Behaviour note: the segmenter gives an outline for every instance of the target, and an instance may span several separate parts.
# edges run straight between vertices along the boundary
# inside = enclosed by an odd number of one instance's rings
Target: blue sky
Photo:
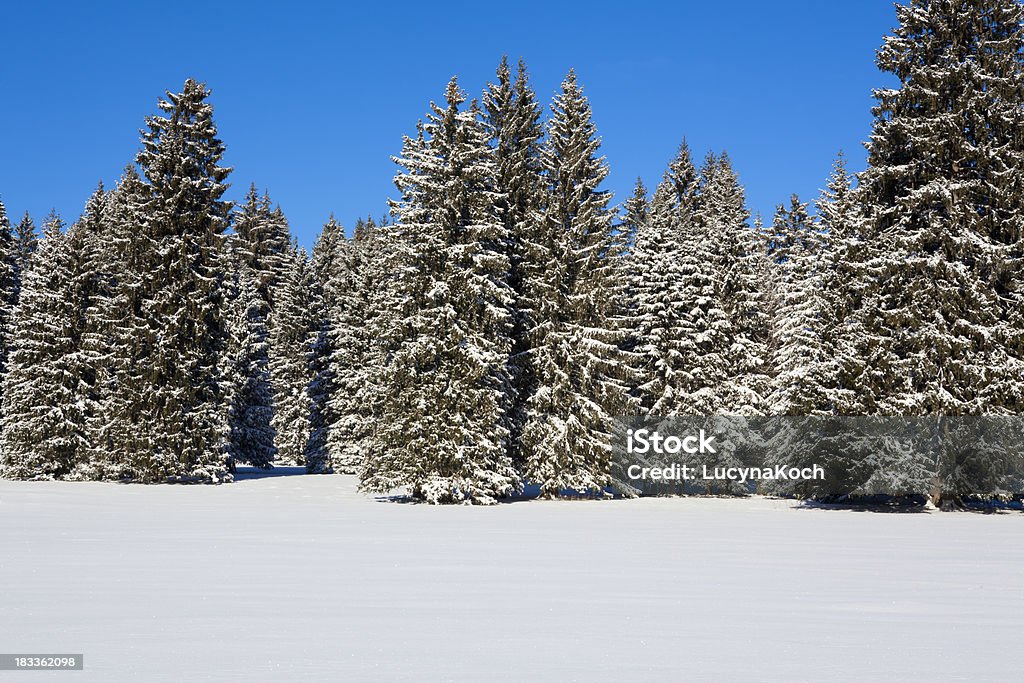
[[[793,192],[813,199],[826,178],[836,151],[843,148],[854,171],[864,167],[863,143],[870,130],[871,89],[892,83],[874,67],[874,52],[895,22],[894,6],[885,0],[848,1],[556,3],[508,1],[489,3],[364,2],[350,8],[343,3],[220,2],[216,3],[13,3],[4,8],[0,76],[0,194],[14,220],[28,209],[39,221],[52,207],[72,221],[99,180],[111,186],[138,149],[138,130],[165,89],[178,89],[190,75],[209,83],[228,164],[234,167],[228,198],[239,199],[253,181],[281,204],[300,243],[309,247],[331,211],[350,229],[357,216],[384,213],[386,197],[395,196],[391,157],[453,74],[472,96],[478,96],[503,54],[526,59],[541,101],[548,103],[569,67],[575,67],[591,103],[612,172],[606,185],[623,202],[639,174],[652,189],[684,135],[699,158],[709,150],[728,150],[747,190],[750,208],[767,216]]]

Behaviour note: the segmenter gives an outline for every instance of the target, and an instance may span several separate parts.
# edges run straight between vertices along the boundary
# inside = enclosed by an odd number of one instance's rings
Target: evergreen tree
[[[548,200],[540,216],[542,236],[538,241],[553,258],[534,283],[539,308],[531,334],[533,341],[532,363],[536,377],[534,390],[528,399],[526,421],[522,436],[527,477],[547,496],[559,495],[562,491],[598,492],[611,483],[610,438],[613,415],[630,411],[620,345],[624,338],[618,322],[624,283],[621,246],[616,239],[609,193],[598,188],[609,172],[603,157],[598,156],[600,142],[591,118],[591,108],[578,84],[574,72],[570,72],[554,101],[543,158],[547,181]]]
[[[717,418],[731,409],[729,387],[734,338],[732,323],[724,310],[715,263],[718,257],[709,238],[706,225],[699,213],[701,180],[691,160],[689,148],[684,141],[654,194],[647,222],[638,230],[633,258],[633,312],[640,343],[637,349],[643,361],[641,368],[640,396],[642,412],[653,418],[666,417],[685,418],[689,426],[726,436],[717,454],[686,454],[679,462],[694,468],[741,465],[737,449],[743,435],[738,428],[742,422]],[[712,483],[697,488],[709,493],[742,492],[736,485],[717,486]]]
[[[3,445],[0,463],[5,477],[27,479],[65,478],[76,475],[86,453],[85,418],[77,373],[81,311],[76,294],[75,259],[58,215],[51,213],[45,224],[42,247],[24,274],[23,292],[14,317],[14,336],[7,373],[4,378],[2,435]]]
[[[624,235],[624,241],[627,251],[632,251],[636,244],[637,233],[648,221],[650,210],[650,203],[647,189],[640,177],[637,177],[633,195],[622,205],[625,215],[622,224],[618,227]]]
[[[276,433],[271,425],[274,409],[270,380],[268,353],[267,305],[259,294],[259,281],[249,268],[243,265],[237,277],[236,289],[230,305],[229,339],[225,380],[229,414],[229,428],[227,448],[232,467],[238,463],[247,463],[257,467],[268,468],[272,466],[277,450],[274,444]]]
[[[880,493],[898,493],[919,488],[928,475],[919,461],[911,457],[901,435],[886,434],[886,422],[858,417],[866,412],[858,398],[857,383],[864,367],[856,349],[863,344],[855,317],[865,286],[856,266],[865,250],[864,220],[843,155],[838,155],[831,175],[816,204],[819,227],[819,250],[809,261],[813,265],[812,288],[800,287],[800,279],[785,271],[776,286],[784,312],[776,308],[773,337],[774,344],[775,388],[772,398],[773,412],[789,416],[768,421],[766,466],[807,467],[820,464],[827,474],[824,480],[766,482],[761,491],[827,500],[841,500]],[[805,210],[801,207],[780,219],[781,225],[803,225]],[[799,363],[791,363],[789,353],[805,354]],[[787,340],[797,346],[791,351],[784,347]]]
[[[1021,200],[1024,183],[1024,71],[1024,10],[1016,0],[967,0],[952,2],[913,1],[897,8],[899,24],[878,52],[878,68],[899,78],[899,87],[877,90],[867,169],[860,178],[859,195],[868,212],[867,247],[860,261],[856,287],[864,287],[857,318],[863,372],[856,380],[866,410],[883,414],[953,416],[1018,412],[1024,409],[1019,326],[1020,286]],[[949,501],[971,492],[988,492],[1008,465],[1002,454],[992,451],[987,462],[966,459],[966,453],[938,446],[934,452],[932,498]]]
[[[16,227],[14,233],[16,257],[16,270],[20,283],[27,273],[32,255],[36,251],[38,240],[35,224],[27,210],[23,217]]]
[[[309,435],[309,398],[307,392],[309,382],[308,349],[311,327],[306,270],[308,266],[306,254],[291,246],[289,250],[286,269],[276,290],[274,306],[270,318],[270,375],[274,391],[275,408],[273,426],[277,434],[277,446],[278,460],[283,464],[302,465]]]
[[[793,194],[789,206],[778,205],[768,238],[768,252],[774,264],[774,299],[770,350],[772,359],[773,387],[768,403],[772,413],[780,415],[804,415],[828,410],[831,377],[818,374],[832,357],[824,347],[822,326],[825,318],[822,290],[823,263],[828,258],[823,237],[809,215],[806,204]]]
[[[372,217],[358,220],[352,240],[346,239],[343,228],[331,217],[314,246],[310,270],[313,323],[308,353],[310,382],[307,392],[310,405],[310,434],[306,451],[306,466],[312,472],[358,473],[374,423],[375,401],[383,392],[378,390],[383,362],[381,341],[387,331],[383,326],[392,305],[386,298],[391,285],[384,265],[386,253],[378,224]]]
[[[308,366],[309,383],[307,387],[307,395],[309,403],[309,433],[304,449],[304,463],[309,473],[320,474],[334,472],[328,447],[334,419],[330,406],[335,390],[332,369],[330,363],[333,347],[331,340],[329,324],[321,318],[319,327],[314,329],[309,343]]]
[[[304,392],[300,388],[304,350],[303,327],[293,327],[301,317],[296,310],[308,304],[294,270],[296,266],[287,220],[279,207],[273,207],[268,192],[260,196],[253,183],[246,196],[246,200],[234,214],[234,231],[230,247],[235,269],[239,296],[248,297],[245,287],[251,284],[254,289],[252,293],[259,301],[238,302],[246,311],[235,311],[239,343],[249,337],[259,346],[259,351],[246,351],[240,348],[233,352],[232,370],[246,386],[241,397],[252,406],[234,406],[239,418],[248,421],[247,430],[255,430],[249,444],[258,454],[253,459],[239,455],[234,459],[260,466],[270,466],[268,455],[279,454],[282,461],[292,463],[302,462],[305,412]],[[274,387],[263,386],[264,362],[269,368]],[[238,374],[245,366],[256,374],[245,380]],[[262,442],[269,436],[276,436],[279,443],[271,448]],[[252,320],[243,324],[238,316],[258,316],[263,322]],[[268,334],[268,339],[257,341],[252,335]],[[259,422],[273,415],[273,426]],[[298,421],[287,422],[291,417]]]
[[[405,169],[394,179],[402,197],[394,207],[396,223],[384,229],[394,247],[396,303],[389,331],[390,357],[383,375],[377,424],[361,472],[362,488],[381,492],[406,485],[414,497],[436,503],[457,502],[489,503],[520,488],[520,481],[509,456],[511,315],[513,295],[507,283],[509,264],[506,248],[509,236],[495,204],[504,199],[497,183],[497,166],[476,106],[461,108],[466,98],[453,77],[446,90],[444,107],[434,104],[416,138],[405,138],[402,156],[395,161]]]
[[[847,169],[845,158],[841,152],[835,160],[832,172],[816,204],[821,232],[828,247],[821,279],[821,341],[823,348],[821,364],[812,370],[818,377],[831,377],[828,407],[831,412],[841,415],[865,415],[867,410],[858,400],[861,393],[855,389],[864,369],[857,348],[863,344],[857,335],[862,328],[856,324],[855,313],[860,308],[865,289],[871,284],[860,275],[857,264],[863,262],[867,244],[864,231],[866,226],[861,205],[856,195],[852,176]]]
[[[276,448],[282,462],[293,464],[302,464],[308,435],[308,404],[305,385],[308,341],[305,337],[308,325],[306,311],[315,307],[308,297],[302,279],[302,271],[290,235],[287,219],[279,206],[273,207],[268,194],[258,195],[255,185],[251,185],[245,202],[235,216],[232,252],[238,268],[250,273],[256,284],[256,293],[263,302],[261,309],[267,317],[266,324],[270,336],[269,361],[275,398],[274,427],[278,441]]]
[[[155,416],[151,406],[154,389],[149,384],[151,375],[147,365],[152,346],[153,330],[150,325],[145,283],[156,247],[146,228],[145,209],[150,190],[133,166],[129,166],[105,202],[103,214],[104,238],[98,241],[101,258],[107,265],[107,272],[86,320],[88,326],[83,343],[94,353],[96,411],[87,424],[90,446],[89,467],[92,478],[121,479],[147,476],[141,469],[154,449]]]
[[[83,442],[80,447],[80,465],[75,476],[85,479],[94,479],[100,475],[93,463],[95,447],[93,430],[98,421],[106,418],[101,412],[99,378],[106,360],[99,314],[103,302],[110,294],[116,267],[110,258],[108,247],[111,235],[106,215],[109,197],[101,182],[88,200],[80,218],[66,233],[66,243],[72,280],[68,296],[74,303],[78,314],[69,329],[76,341],[76,352],[65,360],[65,372],[75,379],[82,420]]]
[[[716,270],[716,295],[729,320],[731,331],[730,371],[720,382],[724,412],[739,415],[760,415],[765,409],[765,398],[770,388],[767,361],[767,347],[770,325],[765,284],[768,279],[768,264],[759,235],[748,224],[749,216],[742,187],[727,155],[708,154],[700,173],[698,202],[695,209],[696,219],[702,227],[703,237],[712,247],[712,263]]]
[[[388,225],[387,216],[382,217],[379,221],[375,221],[372,216],[368,216],[365,220],[361,218],[357,220],[353,234],[353,240],[358,242],[368,239],[372,239],[377,233],[378,228]]]
[[[330,428],[327,444],[332,470],[344,473],[356,473],[369,446],[368,442],[373,426],[373,387],[383,364],[378,341],[380,333],[380,309],[389,308],[378,290],[386,280],[380,269],[381,244],[379,238],[364,234],[360,240],[344,241],[336,245],[334,267],[329,287],[332,297],[329,308],[330,328],[328,332],[331,354],[325,369],[329,374],[320,380],[331,382],[332,394],[328,405]]]
[[[212,106],[206,101],[211,91],[204,85],[188,79],[181,93],[169,93],[158,105],[163,114],[148,117],[137,161],[148,183],[148,194],[143,209],[145,229],[151,242],[144,268],[140,271],[144,313],[149,330],[141,379],[150,387],[144,394],[146,423],[150,425],[152,449],[132,453],[131,476],[143,480],[223,481],[230,477],[227,460],[221,449],[227,435],[227,414],[220,370],[226,335],[223,312],[224,234],[231,205],[222,199],[230,169],[219,165],[225,148],[217,136]]]
[[[339,247],[347,242],[343,226],[338,222],[332,213],[327,222],[323,227],[313,247],[310,264],[315,283],[314,291],[319,303],[325,303],[321,299],[325,296],[335,262],[335,257]],[[356,233],[361,240],[365,236],[370,228],[363,219],[358,219]]]
[[[287,221],[279,207],[271,208],[271,200],[267,193],[259,196],[253,183],[246,196],[246,201],[235,213],[233,222],[235,233],[232,252],[238,263],[246,268],[256,278],[257,292],[271,311],[275,305],[274,296],[284,278],[290,262],[290,237]]]
[[[531,331],[537,327],[542,291],[538,284],[551,260],[550,246],[545,237],[543,223],[537,217],[545,202],[542,174],[543,166],[541,145],[544,133],[541,121],[541,109],[530,83],[525,63],[520,60],[514,82],[507,60],[504,56],[497,69],[498,83],[488,85],[483,97],[484,112],[497,165],[497,187],[501,194],[496,204],[502,218],[508,241],[509,274],[508,281],[514,295],[511,363],[512,400],[510,441],[514,460],[522,466],[523,453],[520,447],[526,416],[526,400],[536,389],[537,374],[532,362],[535,354]]]
[[[657,189],[648,218],[637,232],[635,252],[631,260],[633,308],[639,342],[638,351],[643,359],[640,390],[641,404],[645,413],[662,416],[718,414],[724,409],[718,388],[728,369],[731,336],[729,322],[718,301],[708,244],[694,213],[697,201],[698,177],[691,160],[689,148],[684,141]]]
[[[0,381],[6,371],[6,363],[10,348],[14,311],[16,303],[18,287],[18,266],[16,244],[4,204],[0,200]]]
[[[337,222],[332,214],[322,230],[314,246],[308,270],[309,285],[307,289],[311,329],[307,354],[307,369],[309,380],[307,395],[309,403],[309,435],[303,452],[307,470],[312,473],[326,473],[333,472],[328,444],[334,419],[330,404],[335,392],[334,372],[331,366],[331,358],[335,348],[331,332],[333,316],[332,305],[335,298],[330,292],[329,283],[334,270],[337,251],[346,240],[343,227]],[[357,227],[364,223],[360,218]]]

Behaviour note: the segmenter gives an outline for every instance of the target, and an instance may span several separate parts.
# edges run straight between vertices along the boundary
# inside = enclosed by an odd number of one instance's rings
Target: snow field
[[[687,680],[842,681],[859,679],[937,681],[1017,679],[1024,665],[1019,635],[1024,623],[1024,516],[934,512],[898,514],[804,509],[789,501],[685,498],[608,501],[526,501],[490,507],[444,507],[386,502],[356,493],[353,476],[274,476],[219,486],[153,486],[57,482],[0,482],[0,652],[84,653],[85,672],[0,672],[0,680],[148,681],[518,681]]]

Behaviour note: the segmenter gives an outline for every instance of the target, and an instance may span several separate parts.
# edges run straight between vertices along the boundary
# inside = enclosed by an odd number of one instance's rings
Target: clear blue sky
[[[811,200],[822,185],[838,148],[847,151],[853,170],[861,170],[870,122],[871,88],[891,84],[874,66],[874,52],[895,22],[894,6],[885,0],[848,2],[736,0],[732,2],[428,3],[419,2],[303,3],[297,2],[9,3],[0,30],[0,194],[14,220],[27,209],[39,220],[53,207],[72,221],[99,179],[111,186],[138,149],[138,130],[165,89],[178,89],[188,76],[208,82],[232,172],[229,198],[240,199],[251,181],[268,190],[286,213],[300,242],[308,247],[331,211],[350,228],[357,216],[384,213],[386,197],[394,196],[392,155],[454,73],[471,96],[479,94],[503,54],[526,59],[541,100],[547,104],[567,70],[574,66],[592,103],[612,172],[606,186],[624,201],[639,174],[652,189],[684,134],[698,157],[710,150],[728,150],[746,188],[750,208],[767,216],[794,191]]]

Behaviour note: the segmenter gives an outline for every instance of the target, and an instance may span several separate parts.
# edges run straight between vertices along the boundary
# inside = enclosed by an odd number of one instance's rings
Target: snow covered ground
[[[490,508],[423,506],[380,501],[356,493],[353,478],[342,476],[275,476],[220,486],[128,486],[98,483],[0,482],[0,652],[85,653],[85,672],[0,672],[0,680],[151,681],[620,680],[1019,680],[1024,672],[1024,515],[951,513],[892,514],[804,509],[775,500],[663,499],[510,503]]]

